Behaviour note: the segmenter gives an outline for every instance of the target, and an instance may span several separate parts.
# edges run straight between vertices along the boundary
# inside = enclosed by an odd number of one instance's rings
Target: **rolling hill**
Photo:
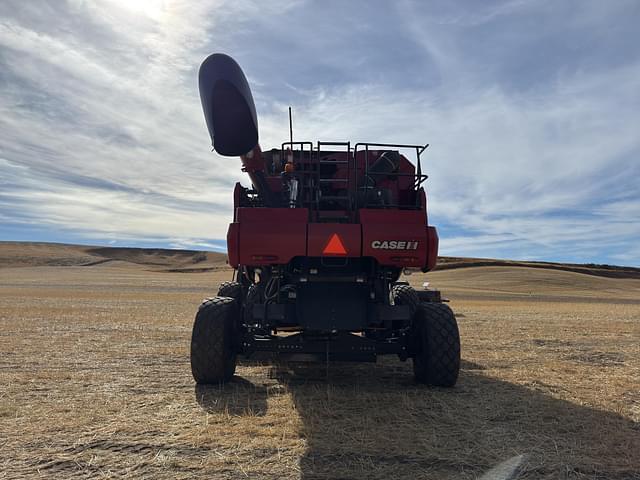
[[[192,250],[91,246],[50,243],[20,242],[0,242],[0,267],[67,266],[92,266],[115,262],[123,262],[144,266],[152,270],[179,272],[204,272],[227,267],[226,254]],[[578,264],[455,257],[439,257],[437,271],[465,268],[486,267],[523,267],[570,272],[602,277],[640,279],[640,268],[591,264]]]

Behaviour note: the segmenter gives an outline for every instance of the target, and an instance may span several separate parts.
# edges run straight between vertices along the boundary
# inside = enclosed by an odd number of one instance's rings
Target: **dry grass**
[[[333,364],[326,379],[324,366],[240,365],[235,381],[224,387],[196,388],[190,374],[188,353],[191,324],[195,308],[230,273],[219,270],[207,273],[167,273],[124,262],[113,261],[88,267],[29,267],[0,269],[0,478],[115,478],[380,478],[474,478],[502,460],[521,453],[529,454],[523,478],[565,478],[640,479],[640,282],[632,279],[611,279],[547,270],[495,267],[452,270],[428,274],[429,282],[443,288],[459,318],[463,344],[463,369],[458,386],[450,391],[414,385],[410,366],[390,357],[374,365]],[[412,283],[421,284],[424,276],[410,276]]]

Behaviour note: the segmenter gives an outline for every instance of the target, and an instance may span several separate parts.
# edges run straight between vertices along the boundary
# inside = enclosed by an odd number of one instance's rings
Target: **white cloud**
[[[147,53],[133,57],[134,63],[125,67],[120,61],[128,55],[113,55],[109,47],[91,43],[90,31],[85,38],[80,32],[49,34],[38,31],[38,25],[47,19],[34,17],[32,26],[23,26],[6,20],[0,23],[0,38],[6,66],[15,79],[0,100],[3,155],[11,158],[11,165],[30,169],[27,175],[11,176],[13,188],[3,195],[7,208],[18,207],[36,223],[57,225],[94,233],[115,231],[129,235],[166,237],[186,230],[192,236],[223,237],[226,227],[223,220],[230,210],[232,181],[239,176],[238,163],[210,154],[207,136],[201,117],[194,73],[202,56],[192,50],[206,40],[204,24],[199,29],[197,20],[206,14],[199,8],[173,4],[159,22],[138,19],[125,9],[105,3],[79,3],[71,8],[88,16],[84,21],[112,21],[106,27],[122,44],[117,48]],[[199,211],[192,212],[184,208],[184,202],[200,203]],[[207,203],[218,212],[205,213],[204,207]],[[191,69],[192,78],[185,78],[185,66]]]
[[[452,4],[442,9],[410,1],[369,10],[350,4],[340,8],[287,1],[268,3],[215,1],[204,3],[165,1],[129,3],[75,1],[46,8],[15,2],[0,19],[0,53],[2,93],[0,100],[0,216],[1,222],[49,225],[113,239],[163,239],[176,245],[219,245],[210,239],[223,239],[231,212],[232,183],[248,181],[239,170],[239,161],[212,155],[197,96],[196,68],[208,53],[223,50],[237,57],[254,86],[263,146],[271,148],[287,137],[287,105],[293,104],[296,139],[432,143],[424,158],[431,219],[442,225],[441,251],[450,255],[555,257],[614,258],[640,265],[640,256],[631,245],[640,235],[640,199],[632,177],[639,174],[640,61],[635,56],[613,64],[606,49],[578,64],[579,53],[560,64],[547,49],[537,53],[550,56],[548,63],[530,54],[535,42],[566,34],[568,43],[613,41],[606,24],[625,15],[623,4],[604,14],[594,1],[572,16],[554,21],[553,5],[513,1],[474,7]],[[545,20],[543,35],[519,23],[526,14]],[[530,72],[508,70],[521,53],[532,58]],[[533,68],[539,64],[550,70],[542,73]],[[347,21],[358,11],[358,22]]]

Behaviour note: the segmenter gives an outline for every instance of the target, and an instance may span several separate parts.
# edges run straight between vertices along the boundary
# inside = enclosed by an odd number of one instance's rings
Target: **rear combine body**
[[[284,361],[375,361],[379,354],[397,354],[402,361],[412,357],[416,381],[450,387],[457,381],[460,359],[459,337],[455,317],[436,290],[415,290],[399,280],[404,269],[428,271],[436,266],[439,239],[435,228],[428,225],[427,200],[420,157],[428,145],[402,145],[369,143],[290,141],[264,153],[259,146],[256,113],[248,83],[236,61],[225,55],[213,54],[200,67],[200,93],[205,117],[215,150],[223,156],[239,156],[252,184],[246,188],[237,183],[233,192],[234,213],[227,237],[229,263],[234,269],[234,278],[220,286],[218,296],[204,301],[197,314],[192,337],[191,360],[194,379],[201,384],[226,381],[233,375],[238,354],[248,357],[257,352],[271,352]]]

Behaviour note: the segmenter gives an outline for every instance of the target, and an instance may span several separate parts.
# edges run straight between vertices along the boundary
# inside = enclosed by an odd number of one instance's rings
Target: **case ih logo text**
[[[417,250],[418,246],[418,241],[383,241],[375,240],[371,244],[372,249],[397,250]]]

